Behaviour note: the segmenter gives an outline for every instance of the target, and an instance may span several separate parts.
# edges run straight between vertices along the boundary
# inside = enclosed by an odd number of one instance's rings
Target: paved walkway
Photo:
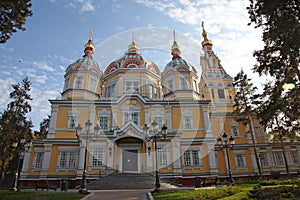
[[[148,191],[149,192],[151,191],[148,189],[136,189],[134,190],[90,190],[91,194],[81,199],[82,200],[148,200],[147,195]]]
[[[89,190],[90,194],[81,199],[82,200],[130,200],[149,200],[147,194],[150,194],[153,189],[129,189],[125,190]],[[175,186],[169,184],[163,183],[161,183],[161,189],[163,190],[182,189],[192,189],[190,188],[179,188]]]

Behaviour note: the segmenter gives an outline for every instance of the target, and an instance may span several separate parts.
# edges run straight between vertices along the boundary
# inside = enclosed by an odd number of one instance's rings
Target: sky
[[[2,95],[0,99],[0,113],[4,110],[10,101],[9,94],[12,90],[12,84],[20,83],[27,75],[31,82],[32,112],[27,116],[33,120],[34,130],[39,130],[39,123],[51,113],[51,106],[48,100],[59,98],[63,88],[65,69],[83,55],[83,47],[89,38],[91,27],[93,31],[93,42],[95,46],[94,58],[98,63],[102,72],[114,60],[124,55],[133,37],[141,52],[142,56],[146,59],[156,63],[162,71],[171,58],[170,51],[173,41],[173,29],[176,33],[175,38],[181,49],[183,59],[191,63],[201,74],[201,68],[199,63],[202,52],[201,42],[203,41],[201,22],[203,21],[208,37],[213,43],[213,50],[219,58],[226,72],[233,78],[242,68],[258,87],[261,81],[252,71],[255,60],[252,55],[254,50],[262,49],[261,30],[255,29],[253,25],[248,26],[249,18],[246,8],[249,4],[249,0],[125,0],[32,0],[32,8],[33,16],[28,18],[25,26],[26,32],[18,31],[5,43],[0,45],[0,91]]]

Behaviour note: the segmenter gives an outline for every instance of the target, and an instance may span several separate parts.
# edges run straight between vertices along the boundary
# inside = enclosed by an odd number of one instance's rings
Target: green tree
[[[293,140],[299,133],[299,129],[300,121],[299,117],[300,109],[300,89],[299,85],[300,75],[300,50],[300,4],[299,0],[250,0],[250,5],[247,9],[249,14],[250,24],[255,24],[255,28],[261,28],[263,32],[262,38],[264,43],[263,49],[255,51],[253,55],[256,59],[257,63],[254,68],[254,72],[256,72],[260,75],[267,75],[271,77],[272,81],[265,84],[264,91],[261,96],[262,102],[258,109],[258,115],[261,120],[262,125],[275,137],[284,138],[288,137]],[[283,153],[285,157],[284,144],[282,140]],[[287,173],[289,173],[287,164],[286,162]],[[287,85],[291,86],[287,89]]]
[[[12,164],[15,166],[7,166],[9,160],[15,158],[13,157],[18,156],[17,149],[12,148],[12,144],[14,140],[19,139],[22,137],[31,138],[32,121],[25,116],[31,111],[30,101],[32,100],[30,93],[31,87],[31,83],[27,77],[22,80],[22,84],[18,83],[18,84],[12,84],[13,90],[10,94],[10,98],[13,100],[7,105],[7,108],[1,113],[0,122],[0,147],[1,157],[0,155],[1,161],[1,172],[0,176],[2,181],[3,173],[11,171],[8,169],[14,170],[16,169],[15,162]]]
[[[300,59],[300,0],[274,0],[270,1],[266,0],[250,0],[250,5],[248,8],[250,19],[250,24],[254,23],[256,28],[262,28],[263,32],[264,49],[255,51],[254,53],[257,63],[254,68],[254,72],[256,72],[260,75],[270,75],[273,79],[274,84],[269,84],[266,89],[271,90],[268,94],[268,96],[275,101],[267,101],[264,103],[271,103],[264,106],[265,109],[269,110],[269,116],[263,118],[265,124],[275,113],[275,110],[270,108],[278,107],[280,105],[276,98],[283,98],[292,102],[286,106],[289,106],[281,109],[293,121],[298,121],[298,123],[290,123],[295,126],[299,123],[300,103],[300,96],[299,98],[300,91],[299,87],[300,73],[299,63]],[[286,92],[284,86],[287,84],[293,85],[289,92]]]
[[[35,136],[38,138],[43,139],[41,138],[46,138],[49,130],[50,120],[50,115],[48,115],[46,119],[45,117],[40,124],[40,130],[37,132],[35,132]]]
[[[1,0],[0,3],[0,34],[1,32],[0,39],[0,43],[5,43],[17,30],[18,29],[24,31],[26,30],[24,26],[23,26],[26,22],[26,18],[32,16],[32,12],[29,8],[33,5],[29,2],[32,0]]]
[[[249,132],[251,136],[253,148],[254,148],[254,152],[256,163],[258,168],[259,176],[262,177],[262,172],[258,154],[257,149],[256,141],[254,135],[253,121],[253,117],[256,117],[255,109],[256,109],[255,105],[257,101],[257,94],[255,94],[257,88],[252,85],[254,84],[249,81],[251,81],[244,72],[242,69],[234,78],[233,84],[236,92],[234,100],[235,104],[234,105],[234,114],[238,122],[243,122],[244,125],[248,125],[249,129]]]

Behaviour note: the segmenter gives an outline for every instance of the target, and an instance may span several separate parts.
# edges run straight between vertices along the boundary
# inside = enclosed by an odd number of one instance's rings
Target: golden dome
[[[128,47],[128,52],[133,53],[139,54],[140,56],[140,51],[137,45],[134,41],[134,33],[132,33],[132,42]]]
[[[90,37],[88,41],[84,46],[84,52],[87,48],[91,48],[93,52],[94,50],[95,49],[93,44],[92,41],[92,29],[90,29]]]
[[[207,38],[207,33],[204,28],[204,22],[202,22],[202,31],[203,29],[202,35],[204,39],[203,43],[202,41],[202,46],[204,46],[208,44],[209,45],[213,45],[212,41]]]
[[[175,56],[176,57],[180,57],[181,52],[180,49],[180,48],[176,41],[175,34],[175,30],[173,30],[173,40],[174,38],[173,44],[171,48],[171,55]]]

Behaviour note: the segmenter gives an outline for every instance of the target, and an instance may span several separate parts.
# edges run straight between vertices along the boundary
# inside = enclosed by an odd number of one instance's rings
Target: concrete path
[[[148,200],[147,195],[148,192],[152,190],[146,189],[136,189],[134,190],[90,190],[91,194],[81,199],[82,200]]]

